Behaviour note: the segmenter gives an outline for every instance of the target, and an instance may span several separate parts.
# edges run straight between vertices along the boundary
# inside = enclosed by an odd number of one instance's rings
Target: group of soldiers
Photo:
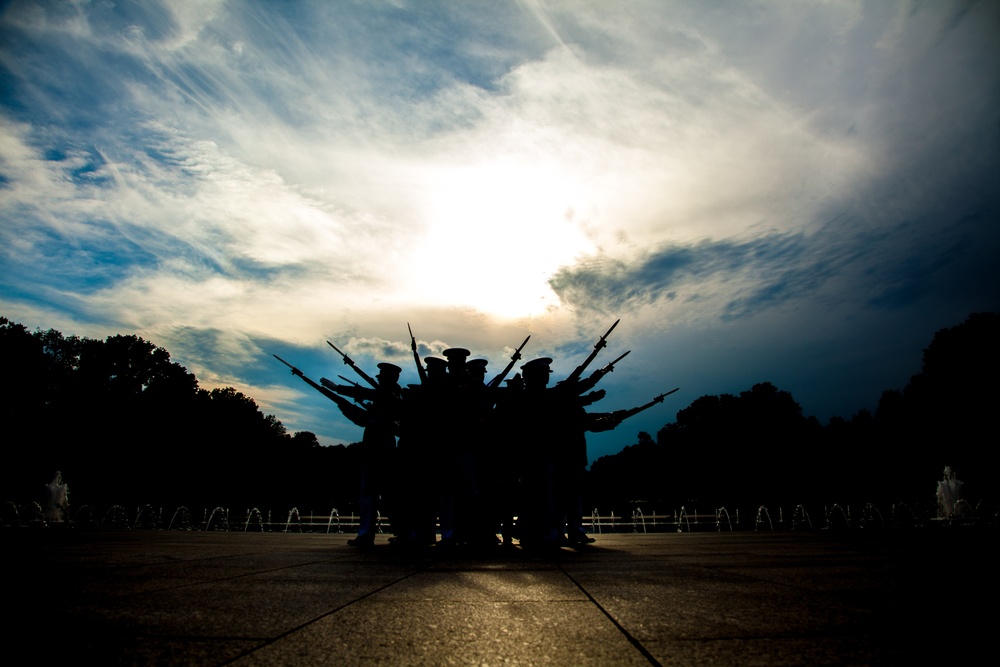
[[[421,359],[411,330],[411,347],[421,383],[400,387],[401,367],[381,362],[373,379],[334,345],[328,342],[369,387],[339,376],[346,383],[335,383],[323,377],[318,384],[276,354],[299,377],[334,402],[348,419],[362,427],[359,514],[359,530],[350,544],[360,547],[373,546],[379,514],[375,503],[381,498],[391,522],[394,544],[417,547],[436,544],[440,524],[440,545],[484,547],[512,543],[515,538],[525,547],[577,546],[595,541],[583,530],[582,507],[583,478],[587,464],[586,431],[609,431],[629,417],[657,403],[676,389],[636,408],[605,413],[587,412],[584,408],[605,397],[605,391],[592,389],[629,351],[584,379],[581,375],[603,347],[617,320],[570,376],[550,387],[551,357],[527,361],[510,380],[505,379],[520,357],[530,335],[514,353],[505,370],[487,382],[486,359],[471,359],[467,348],[444,349],[443,358],[431,356]]]

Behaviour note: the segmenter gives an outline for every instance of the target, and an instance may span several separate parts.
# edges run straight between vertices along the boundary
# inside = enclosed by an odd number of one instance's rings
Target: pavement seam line
[[[631,644],[653,665],[657,667],[662,667],[662,665],[643,645],[640,641],[636,638],[611,614],[599,603],[593,595],[588,591],[565,569],[561,563],[556,563],[559,569],[588,599],[592,603],[603,613]]]
[[[109,597],[109,599],[125,598],[181,589],[193,587],[221,581],[228,581],[281,571],[283,570],[329,562],[329,559],[323,559],[314,561],[272,568],[267,570],[259,570],[251,572],[232,575],[222,577],[206,578],[193,581],[139,591],[133,591]]]
[[[372,596],[413,576],[427,570],[430,566],[424,566],[406,574],[398,579],[385,584],[314,618],[304,622],[295,627],[266,640],[258,646],[255,647],[219,664],[221,666],[228,665],[272,644],[352,605]]]

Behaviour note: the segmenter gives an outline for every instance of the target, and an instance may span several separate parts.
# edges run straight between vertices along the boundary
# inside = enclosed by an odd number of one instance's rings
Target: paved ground
[[[892,533],[773,532],[600,535],[596,544],[581,550],[538,554],[516,548],[483,554],[402,554],[384,542],[364,553],[346,545],[348,535],[152,531],[90,532],[67,529],[2,530],[8,665],[56,659],[63,663],[189,665],[370,665],[837,665],[993,662],[976,652],[991,646],[996,624],[997,578],[993,528],[943,527]]]

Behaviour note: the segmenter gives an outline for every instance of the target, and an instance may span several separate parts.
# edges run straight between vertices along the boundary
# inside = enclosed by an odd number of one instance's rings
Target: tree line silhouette
[[[825,427],[813,417],[806,417],[792,395],[764,382],[736,395],[702,396],[677,413],[676,421],[661,428],[654,437],[641,432],[636,443],[592,463],[587,486],[591,505],[614,510],[621,515],[640,504],[646,509],[711,508],[748,502],[773,506],[779,503],[849,504],[906,502],[913,506],[934,504],[935,488],[947,464],[963,479],[965,495],[973,506],[984,500],[995,503],[1000,480],[997,462],[997,407],[1000,403],[1000,313],[975,313],[960,325],[938,331],[924,352],[922,370],[901,390],[884,390],[874,413],[863,408],[849,419],[834,416]]]
[[[2,405],[6,445],[1,484],[7,499],[34,499],[40,487],[60,469],[70,489],[71,507],[121,505],[132,508],[145,504],[162,505],[172,511],[176,506],[287,507],[289,502],[318,507],[344,502],[353,497],[352,456],[348,447],[321,447],[313,432],[289,433],[275,416],[262,414],[254,400],[233,388],[200,389],[196,377],[171,359],[167,351],[135,335],[118,335],[99,340],[64,335],[55,330],[29,332],[24,326],[0,317],[0,361],[7,372]]]
[[[115,335],[102,340],[66,336],[55,330],[33,331],[0,316],[0,360],[7,371],[3,400],[5,459],[0,478],[5,498],[20,502],[34,498],[59,469],[71,489],[71,507],[120,505],[257,507],[282,513],[293,506],[320,513],[336,507],[346,514],[357,504],[358,445],[321,446],[312,432],[288,433],[277,417],[263,414],[253,399],[230,387],[207,390],[164,349],[133,335]],[[834,417],[826,426],[806,415],[790,394],[765,381],[737,395],[701,396],[655,434],[640,433],[636,443],[594,462],[586,476],[587,505],[625,517],[636,507],[664,512],[683,506],[709,508],[739,504],[892,502],[933,503],[935,484],[946,464],[955,468],[970,501],[994,500],[998,486],[995,415],[998,398],[1000,313],[975,313],[960,325],[939,331],[924,351],[922,368],[902,390],[884,390],[874,413],[863,409],[849,419]]]

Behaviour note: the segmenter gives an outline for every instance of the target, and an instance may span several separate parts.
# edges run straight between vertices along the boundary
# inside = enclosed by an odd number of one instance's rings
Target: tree
[[[8,443],[2,481],[16,496],[28,497],[58,470],[62,470],[77,503],[124,504],[155,502],[185,504],[249,499],[261,490],[283,486],[271,462],[281,459],[289,439],[281,422],[272,415],[263,415],[254,400],[232,388],[200,390],[195,376],[171,360],[167,351],[135,335],[117,335],[101,340],[65,336],[56,330],[29,332],[22,326],[0,317],[0,360],[9,371],[4,388],[3,412]]]
[[[938,331],[923,354],[922,372],[912,377],[902,393],[902,401],[884,406],[882,430],[906,456],[904,474],[926,485],[934,485],[929,480],[938,480],[945,465],[951,466],[965,483],[964,490],[973,500],[995,493],[1000,483],[1000,473],[995,442],[997,438],[996,408],[1000,399],[1000,313],[974,313],[961,324]]]

